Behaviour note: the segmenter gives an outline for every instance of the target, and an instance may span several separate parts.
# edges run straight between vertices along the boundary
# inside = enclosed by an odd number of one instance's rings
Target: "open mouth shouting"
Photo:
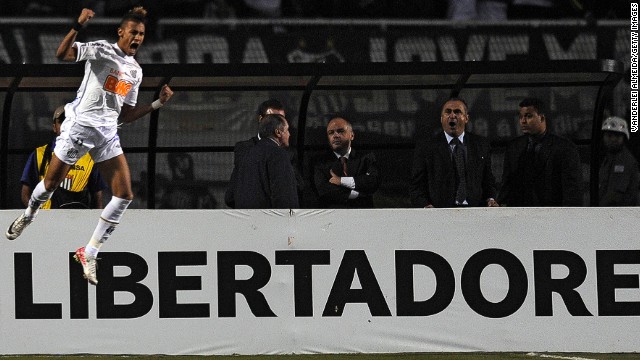
[[[119,28],[118,32],[119,38],[118,45],[126,54],[130,56],[134,56],[142,43],[144,39],[145,31],[145,24],[133,21],[128,21],[123,27]]]
[[[136,54],[141,44],[138,42],[132,42],[129,46],[129,48],[128,55],[133,56]]]

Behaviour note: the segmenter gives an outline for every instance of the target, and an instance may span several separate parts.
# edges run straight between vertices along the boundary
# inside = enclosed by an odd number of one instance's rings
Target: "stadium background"
[[[627,75],[630,61],[630,33],[628,20],[584,18],[575,17],[561,20],[510,20],[502,22],[467,21],[453,23],[439,16],[434,19],[398,19],[402,14],[392,13],[396,18],[376,18],[375,13],[352,19],[298,17],[247,18],[238,9],[235,17],[216,18],[209,14],[174,17],[170,14],[188,15],[188,10],[170,12],[164,7],[159,18],[154,18],[137,59],[143,64],[197,64],[246,64],[259,63],[280,64],[321,62],[357,64],[415,62],[499,61],[531,63],[560,60],[614,59],[622,62]],[[258,104],[268,98],[278,98],[284,103],[290,123],[297,128],[302,91],[277,89],[265,84],[248,84],[243,88],[177,92],[171,104],[160,111],[156,144],[159,148],[153,168],[148,166],[150,121],[141,120],[122,128],[120,135],[131,166],[136,198],[132,208],[201,208],[205,207],[224,208],[223,196],[232,167],[234,142],[254,136],[255,130],[254,112]],[[339,113],[352,121],[356,134],[354,146],[376,152],[383,174],[383,185],[376,197],[377,207],[409,207],[407,188],[414,141],[439,127],[438,119],[439,104],[452,94],[452,89],[425,84],[411,89],[362,89],[346,84],[341,88],[314,91],[309,100],[303,144],[296,144],[296,129],[292,143],[304,147],[305,159],[326,146],[325,126],[329,115]],[[584,205],[589,204],[590,156],[594,106],[598,92],[597,86],[528,87],[523,83],[512,87],[488,88],[463,88],[459,95],[469,103],[471,118],[470,130],[490,138],[493,146],[493,169],[498,183],[501,178],[503,149],[507,140],[520,134],[516,119],[517,103],[525,96],[540,96],[549,106],[548,118],[553,132],[569,137],[578,144],[583,163]],[[71,101],[76,94],[68,88],[57,88],[52,77],[42,87],[18,92],[7,102],[6,92],[0,92],[0,101],[9,114],[4,116],[3,137],[7,139],[6,187],[0,190],[4,195],[2,208],[21,208],[18,182],[27,153],[49,139],[51,113],[61,103]],[[32,16],[25,16],[8,2],[8,16],[0,18],[0,62],[8,64],[55,64],[54,50],[71,23],[75,4],[49,10],[33,5]],[[116,9],[108,7],[103,18],[97,17],[79,37],[80,42],[103,38],[115,41]],[[629,118],[629,76],[624,76],[606,105],[605,114]],[[173,181],[167,155],[179,152],[188,154],[194,159],[195,181]],[[209,193],[209,200],[186,204],[162,200],[177,188]],[[301,207],[314,207],[313,197],[306,193]],[[139,98],[140,102],[152,101],[153,91],[144,91]],[[630,145],[638,158],[638,137],[633,134]],[[155,172],[153,188],[148,183],[150,169]],[[308,174],[308,162],[303,162],[303,173]],[[149,202],[152,191],[157,195]]]

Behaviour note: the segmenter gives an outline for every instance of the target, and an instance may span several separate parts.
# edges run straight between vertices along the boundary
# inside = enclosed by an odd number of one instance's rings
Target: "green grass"
[[[0,360],[24,360],[28,359],[41,360],[45,359],[68,360],[81,360],[85,359],[96,360],[148,360],[152,359],[173,360],[279,360],[491,360],[520,360],[524,359],[533,360],[541,359],[572,360],[584,359],[603,360],[625,360],[640,359],[640,353],[611,354],[563,353],[538,353],[534,354],[520,353],[431,353],[427,354],[329,354],[307,355],[258,355],[208,356],[177,356],[155,355],[151,356],[129,355],[10,355],[0,356]]]

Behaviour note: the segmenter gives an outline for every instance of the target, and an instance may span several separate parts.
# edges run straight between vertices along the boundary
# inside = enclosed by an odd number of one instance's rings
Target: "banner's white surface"
[[[636,352],[640,350],[640,272],[640,208],[608,209],[603,208],[535,209],[493,209],[455,209],[208,211],[129,210],[109,242],[103,248],[98,287],[84,287],[79,266],[69,260],[74,249],[83,245],[92,232],[100,211],[66,210],[44,211],[17,241],[0,240],[0,354],[42,354],[95,353],[130,354],[251,354],[344,352],[550,351],[557,352]],[[0,211],[0,223],[4,230],[20,211]],[[452,298],[446,293],[454,281]]]

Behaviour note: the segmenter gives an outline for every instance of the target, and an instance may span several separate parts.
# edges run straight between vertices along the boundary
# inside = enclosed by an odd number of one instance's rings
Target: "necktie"
[[[454,159],[457,178],[457,185],[455,197],[456,204],[462,205],[466,198],[466,175],[463,146],[458,138],[453,138],[449,144],[454,145],[453,154],[453,159]]]
[[[348,174],[347,169],[347,158],[345,156],[341,156],[340,159],[341,164],[342,162],[343,174],[345,176],[349,175]]]

